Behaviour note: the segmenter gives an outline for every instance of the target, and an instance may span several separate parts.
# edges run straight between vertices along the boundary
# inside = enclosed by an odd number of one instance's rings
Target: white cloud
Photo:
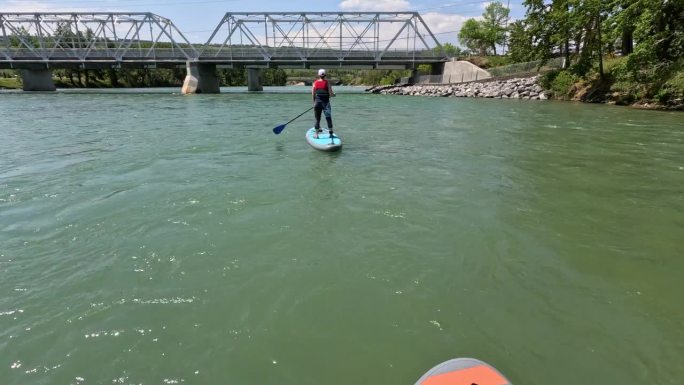
[[[432,12],[421,15],[421,16],[427,25],[440,43],[444,43],[448,42],[454,44],[456,43],[456,37],[464,22],[473,17],[469,17],[456,14],[448,14]]]
[[[472,17],[463,16],[456,14],[430,13],[422,14],[421,16],[433,33],[440,33],[458,31],[466,20]]]
[[[0,6],[2,8],[2,12],[7,13],[32,12],[39,13],[62,12],[81,12],[88,11],[84,8],[81,8],[65,6],[59,6],[54,4],[37,1],[17,0],[13,0],[9,1],[4,1]]]
[[[370,11],[374,12],[387,11],[405,11],[411,8],[409,1],[405,0],[343,0],[339,5],[340,8],[346,11]]]
[[[466,20],[474,17],[472,17],[451,13],[430,12],[424,13],[419,13],[428,27],[440,43],[448,43],[457,44],[457,34]],[[415,8],[408,0],[344,0],[338,5],[342,10],[349,11],[366,11],[370,12],[389,11],[409,11]],[[396,33],[399,27],[391,25],[384,25],[381,29],[381,39],[386,39]],[[428,45],[434,45],[429,37],[425,37]],[[426,30],[420,32],[426,34]]]
[[[98,5],[87,7],[82,7],[59,5],[56,3],[42,1],[24,0],[12,0],[2,1],[0,0],[0,12],[7,13],[19,13],[23,12],[38,13],[74,12],[84,12],[91,13],[94,9],[97,12],[119,12],[120,10],[109,4],[109,1],[103,1]]]

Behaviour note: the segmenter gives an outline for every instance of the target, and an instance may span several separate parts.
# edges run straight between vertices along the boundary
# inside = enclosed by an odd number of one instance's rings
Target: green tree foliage
[[[630,71],[637,71],[640,66],[647,64],[661,63],[666,65],[684,57],[684,2],[667,0],[623,0],[615,2],[611,17],[607,20],[611,23],[613,32],[610,36],[614,37],[618,35],[624,39],[621,49],[633,54],[629,56],[628,65]],[[634,39],[637,43],[636,47],[631,52]]]
[[[531,59],[547,61],[561,52],[567,53],[570,41],[581,42],[582,36],[577,36],[572,26],[571,14],[575,9],[570,0],[553,0],[549,3],[543,0],[526,0],[522,3],[527,7],[526,18],[518,23],[512,31],[511,37],[510,50],[523,59]]]
[[[468,19],[463,25],[458,34],[458,39],[466,48],[472,52],[476,52],[483,56],[487,54],[487,49],[489,46],[486,33],[482,23],[475,19]]]
[[[684,55],[684,2],[669,0],[553,0],[549,3],[544,0],[524,0],[527,11],[525,19],[511,25],[511,52],[515,54],[516,59],[525,60],[532,58],[545,61],[562,53],[567,59],[573,59],[578,72],[585,73],[591,68],[591,63],[605,53],[637,54],[631,59],[641,63],[665,60],[671,61]],[[638,42],[635,50],[634,41]]]
[[[452,44],[447,42],[447,43],[442,44],[441,51],[443,53],[448,57],[457,57],[466,55],[466,52],[459,47],[455,46]],[[439,50],[439,48],[435,48],[435,52]]]
[[[611,15],[606,19],[610,30],[609,38],[622,40],[618,47],[624,54],[629,53],[613,70],[614,79],[634,98],[654,99],[663,104],[682,102],[684,98],[684,30],[684,2],[664,0],[624,0],[615,2]]]
[[[512,62],[526,62],[535,60],[534,54],[535,50],[531,36],[525,28],[525,23],[523,20],[519,20],[509,25],[509,48],[508,53]]]
[[[570,81],[576,80],[608,94],[612,92],[622,94],[622,100],[630,101],[641,100],[676,101],[684,98],[682,83],[684,63],[684,0],[524,0],[527,12],[525,18],[512,24],[510,28],[510,54],[514,61],[541,60],[542,64],[552,58],[564,56],[568,74],[552,73],[550,86],[557,91],[575,89],[567,86]]]
[[[263,79],[264,85],[271,86],[282,86],[286,85],[287,81],[287,75],[285,71],[281,69],[274,68],[270,68],[263,71]]]
[[[501,2],[493,2],[488,4],[483,14],[482,26],[483,26],[487,42],[492,50],[494,55],[496,55],[496,45],[501,45],[505,42],[506,34],[506,25],[509,14],[509,9],[504,6]]]
[[[23,26],[17,30],[15,34],[9,35],[9,43],[10,47],[17,48],[25,48],[23,47],[38,48],[39,46],[39,42],[37,37],[30,34],[28,30]]]
[[[470,19],[466,20],[458,34],[459,41],[470,50],[478,53],[483,56],[492,53],[496,56],[496,45],[504,44],[506,35],[506,24],[508,19],[509,11],[501,2],[492,2],[486,8],[482,16],[482,20]]]

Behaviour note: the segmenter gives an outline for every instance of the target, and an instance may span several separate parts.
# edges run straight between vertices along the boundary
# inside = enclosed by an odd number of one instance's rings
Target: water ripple
[[[147,94],[137,91],[61,92],[56,94],[0,93],[0,293],[0,375],[2,385],[36,384],[297,383],[304,372],[311,378],[326,378],[330,385],[365,382],[406,383],[433,364],[433,357],[476,352],[526,384],[600,384],[676,383],[681,376],[676,365],[663,369],[663,362],[675,362],[682,356],[681,245],[684,207],[681,115],[579,104],[342,95],[334,100],[336,129],[345,141],[345,150],[332,155],[312,150],[302,138],[314,118],[307,114],[276,137],[270,128],[289,119],[307,100],[308,87],[300,93],[235,93],[183,96],[168,90]]]

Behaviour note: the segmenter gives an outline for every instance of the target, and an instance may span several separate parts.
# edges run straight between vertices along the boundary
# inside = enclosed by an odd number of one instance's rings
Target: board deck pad
[[[318,138],[314,138],[315,128],[310,128],[306,133],[305,137],[308,143],[313,147],[319,150],[324,151],[335,151],[339,150],[342,146],[342,142],[340,138],[333,132],[332,138],[327,130],[325,128],[320,134],[319,132]]]
[[[490,365],[477,359],[469,358],[457,358],[442,363],[432,368],[417,381],[414,385],[511,385],[510,381],[503,376],[499,371]]]

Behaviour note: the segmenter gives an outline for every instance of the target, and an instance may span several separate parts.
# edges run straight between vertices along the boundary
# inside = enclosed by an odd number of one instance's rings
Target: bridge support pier
[[[41,69],[24,69],[20,71],[22,79],[24,91],[55,91],[56,87],[52,78],[52,70],[45,68]]]
[[[263,91],[262,78],[262,73],[260,68],[247,68],[248,82],[248,91]]]
[[[216,65],[208,63],[198,63],[187,61],[186,66],[187,74],[182,89],[182,94],[208,93],[215,94],[220,92],[219,81],[216,75]]]

